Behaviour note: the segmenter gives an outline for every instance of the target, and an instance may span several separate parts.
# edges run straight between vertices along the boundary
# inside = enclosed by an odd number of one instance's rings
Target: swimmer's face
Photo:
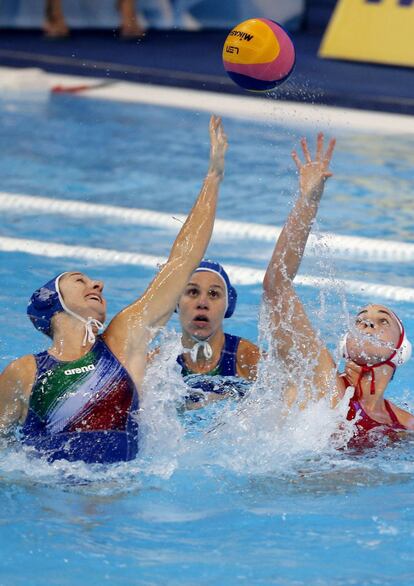
[[[347,349],[350,359],[360,363],[371,364],[385,360],[389,358],[395,350],[400,338],[401,333],[400,326],[394,314],[387,307],[380,305],[370,305],[360,310],[357,315],[354,328],[348,336],[347,343]]]
[[[62,276],[59,282],[59,286],[61,294],[65,303],[69,309],[86,319],[90,317],[97,319],[103,323],[106,316],[106,302],[102,294],[104,285],[102,281],[92,280],[86,275],[80,272],[71,272]]]
[[[179,301],[179,305],[178,312],[183,332],[202,340],[206,339],[213,334],[222,329],[222,324],[226,308],[226,290],[222,279],[217,274],[206,271],[200,271],[193,274],[184,291]]]

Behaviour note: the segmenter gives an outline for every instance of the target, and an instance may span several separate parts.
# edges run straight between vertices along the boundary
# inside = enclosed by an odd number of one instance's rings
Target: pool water
[[[342,416],[321,406],[280,418],[280,382],[275,373],[273,385],[261,386],[246,401],[231,401],[182,415],[175,407],[185,391],[173,364],[178,345],[176,317],[161,338],[165,361],[155,366],[146,391],[142,421],[144,436],[141,455],[136,461],[108,467],[62,462],[50,465],[13,446],[0,450],[0,540],[1,546],[0,585],[156,584],[181,585],[385,585],[414,583],[413,525],[414,521],[414,439],[411,435],[365,452],[347,451],[334,433]],[[4,192],[150,209],[175,214],[189,211],[208,165],[208,115],[197,112],[54,95],[50,100],[0,101],[0,170]],[[414,137],[386,136],[330,130],[338,139],[331,179],[321,206],[317,229],[341,234],[413,242],[414,207],[412,203]],[[305,130],[279,126],[277,119],[263,124],[229,118],[224,120],[230,143],[218,214],[223,219],[282,225],[293,199],[297,183],[289,153]],[[12,252],[0,252],[0,358],[2,368],[15,357],[44,348],[45,340],[30,326],[24,311],[31,292],[54,274],[77,267],[105,281],[110,317],[143,292],[154,272],[146,267],[85,262]],[[0,219],[1,235],[75,245],[131,251],[166,256],[175,234],[166,229],[128,225],[112,220],[8,211]],[[413,266],[405,263],[363,263],[321,255],[305,257],[301,273],[410,287],[414,276]],[[329,293],[302,287],[298,290],[332,350],[344,327],[347,314],[367,301],[363,295],[347,296],[340,284]],[[210,245],[209,256],[230,264],[264,269],[273,245],[246,239],[217,237]],[[226,329],[256,341],[261,290],[259,285],[239,286],[239,307]],[[388,394],[392,400],[413,410],[414,360],[399,370]],[[408,302],[389,303],[403,319],[409,336],[414,339],[414,309]]]

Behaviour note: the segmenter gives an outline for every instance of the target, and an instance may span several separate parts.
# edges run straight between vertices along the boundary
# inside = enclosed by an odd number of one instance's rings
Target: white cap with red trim
[[[388,311],[395,317],[400,328],[400,338],[394,351],[388,359],[379,361],[377,364],[387,363],[391,363],[396,367],[400,366],[407,362],[411,358],[412,352],[412,344],[408,339],[402,322],[398,316],[391,310]],[[347,349],[347,342],[349,331],[342,339],[339,344],[340,356],[348,360],[350,359]]]

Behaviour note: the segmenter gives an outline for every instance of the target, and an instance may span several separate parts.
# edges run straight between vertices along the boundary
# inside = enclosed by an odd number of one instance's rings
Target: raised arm
[[[303,256],[306,243],[314,220],[316,216],[326,180],[332,176],[329,167],[335,145],[335,139],[330,140],[326,154],[323,151],[324,134],[319,133],[317,137],[317,149],[315,158],[313,162],[305,137],[301,141],[305,162],[302,163],[296,151],[292,151],[292,157],[296,165],[299,176],[299,196],[280,235],[267,269],[264,280],[265,291],[267,296],[272,295],[274,286],[278,287],[280,281],[286,279],[292,282],[295,277]]]
[[[332,386],[332,374],[335,364],[329,352],[319,339],[293,286],[293,281],[301,262],[308,237],[320,203],[326,180],[333,175],[329,170],[329,166],[335,145],[335,140],[331,140],[325,153],[323,133],[318,133],[315,159],[312,160],[306,140],[302,139],[301,143],[305,162],[301,162],[297,153],[293,151],[292,156],[299,172],[299,196],[278,239],[263,281],[264,295],[268,305],[273,333],[274,349],[278,356],[290,370],[305,362],[314,364],[313,379],[308,381],[310,386],[318,389],[321,395],[327,392]]]
[[[210,161],[208,171],[199,195],[192,209],[180,231],[172,247],[168,260],[150,284],[143,296],[122,311],[112,320],[105,333],[105,337],[115,352],[119,348],[126,354],[142,349],[141,335],[143,331],[163,325],[175,308],[182,291],[191,275],[203,257],[213,230],[219,188],[224,174],[224,160],[227,147],[227,140],[220,117],[212,116],[210,122]]]

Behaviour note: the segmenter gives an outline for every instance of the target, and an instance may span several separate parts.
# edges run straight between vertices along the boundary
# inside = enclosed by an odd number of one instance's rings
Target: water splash
[[[180,336],[175,332],[164,330],[161,334],[159,341],[158,352],[154,357],[147,370],[142,390],[141,409],[139,415],[141,451],[140,458],[146,462],[149,471],[168,478],[177,467],[177,457],[187,449],[184,440],[185,432],[178,415],[178,408],[183,405],[188,390],[182,378],[175,358],[182,352]]]
[[[79,491],[86,491],[104,495],[135,491],[170,480],[173,475],[196,474],[209,470],[211,475],[234,474],[243,478],[271,478],[273,482],[297,486],[297,481],[305,491],[341,490],[353,483],[373,484],[397,477],[403,479],[412,473],[411,439],[399,445],[382,445],[376,450],[365,453],[356,453],[347,449],[347,444],[354,432],[354,423],[346,420],[351,388],[335,410],[330,407],[330,397],[318,398],[318,390],[305,384],[314,366],[311,360],[305,361],[296,347],[292,350],[297,359],[295,370],[288,372],[273,350],[272,332],[267,308],[263,305],[260,312],[259,329],[259,343],[266,353],[260,363],[257,381],[245,390],[245,398],[231,398],[211,404],[197,411],[182,413],[189,390],[181,376],[175,357],[181,352],[180,336],[175,332],[161,332],[158,352],[148,368],[142,390],[141,409],[139,415],[141,450],[136,461],[107,466],[99,464],[92,465],[79,462],[58,461],[51,464],[14,442],[0,446],[0,475],[9,482],[28,485],[34,482]],[[286,401],[286,390],[294,380],[298,389],[297,399],[291,407]],[[321,301],[316,319],[323,320],[330,309]],[[407,392],[401,401],[413,403]]]

